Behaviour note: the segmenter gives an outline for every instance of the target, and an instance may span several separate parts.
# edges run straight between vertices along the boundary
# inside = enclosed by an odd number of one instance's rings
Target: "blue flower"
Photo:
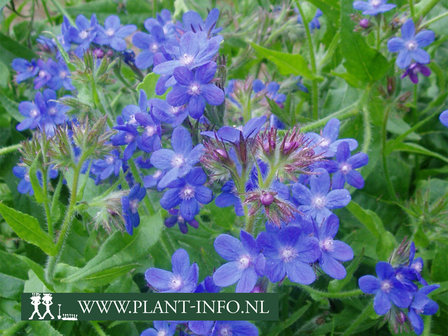
[[[257,336],[259,335],[257,327],[251,323],[246,321],[217,321],[210,336],[222,336],[226,335],[239,336]]]
[[[149,285],[158,291],[167,293],[171,292],[186,293],[193,293],[197,286],[199,269],[196,263],[193,263],[190,267],[190,262],[188,254],[184,249],[178,249],[172,256],[172,272],[156,268],[149,268],[145,273],[145,278]]]
[[[448,110],[444,111],[440,114],[439,118],[440,122],[445,126],[448,127]]]
[[[63,87],[67,90],[73,90],[75,89],[72,84],[70,76],[71,76],[70,72],[67,65],[63,59],[61,59],[56,62],[49,58],[46,65],[46,69],[51,77],[51,79],[45,84],[50,88],[56,91]]]
[[[34,89],[38,90],[39,89],[44,86],[50,81],[52,77],[49,71],[47,66],[48,62],[46,64],[42,59],[38,59],[37,62],[37,66],[39,70],[38,74],[34,79]]]
[[[360,278],[358,282],[361,290],[367,294],[375,294],[374,307],[375,312],[379,315],[385,315],[391,308],[391,303],[400,308],[408,308],[410,305],[412,300],[412,296],[401,282],[396,279],[394,268],[389,263],[383,262],[378,262],[376,266],[376,271],[378,278],[371,275],[367,275]]]
[[[412,83],[417,84],[418,84],[419,80],[418,77],[418,73],[420,73],[424,76],[427,77],[431,75],[431,71],[426,65],[417,63],[412,63],[405,71],[401,77],[402,78],[404,78],[408,76]]]
[[[209,12],[209,13],[204,23],[201,17],[198,13],[193,11],[189,11],[184,14],[182,18],[183,28],[186,32],[190,31],[196,33],[200,32],[204,32],[208,34],[213,35],[221,31],[223,28],[216,28],[216,24],[218,20],[219,16],[219,11],[216,7]]]
[[[261,80],[257,79],[253,81],[253,89],[254,93],[265,92],[267,97],[274,101],[278,104],[282,104],[286,100],[286,96],[283,94],[278,93],[280,86],[278,83],[274,82],[270,82],[265,86]]]
[[[214,282],[212,277],[211,276],[207,276],[197,287],[195,291],[195,293],[218,293],[221,291],[221,287],[217,286]]]
[[[238,197],[236,189],[233,180],[230,180],[225,183],[221,189],[222,193],[216,197],[215,202],[216,206],[222,208],[230,206],[234,206],[235,212],[237,216],[244,216],[244,210],[240,198]]]
[[[159,182],[162,177],[163,179],[164,174],[162,170],[158,169],[156,169],[152,174],[144,176],[143,181],[145,188],[155,188]]]
[[[213,195],[211,190],[202,185],[206,182],[207,176],[200,167],[195,167],[183,178],[178,179],[167,185],[170,189],[166,191],[160,201],[162,207],[167,210],[174,208],[180,205],[180,214],[186,221],[192,221],[199,212],[199,204],[207,204],[211,202],[213,198]]]
[[[288,226],[277,231],[262,232],[257,238],[257,243],[260,247],[266,259],[265,273],[271,282],[277,282],[283,279],[287,275],[290,281],[307,285],[312,283],[316,278],[313,268],[310,264],[314,263],[320,256],[319,242],[316,238],[305,235],[299,227],[292,226]]]
[[[327,274],[336,279],[343,279],[346,275],[346,271],[340,262],[341,261],[345,262],[353,259],[353,251],[350,246],[343,242],[338,240],[333,240],[338,231],[339,225],[338,217],[334,215],[330,215],[320,227],[316,222],[315,224],[316,236],[319,241],[319,245],[321,253],[319,260],[319,264],[322,270]]]
[[[166,123],[176,127],[182,124],[182,123],[188,115],[188,109],[184,106],[172,106],[164,100],[154,98],[150,100],[151,111],[151,115],[157,120],[162,123]]]
[[[328,173],[325,169],[319,168],[313,172],[317,174],[311,176],[310,181],[310,189],[299,183],[295,183],[292,188],[293,199],[300,205],[298,210],[315,219],[319,225],[329,216],[333,213],[329,210],[332,209],[344,207],[350,202],[351,198],[350,193],[345,189],[330,190],[330,178]]]
[[[110,177],[112,174],[117,177],[120,173],[120,169],[121,169],[124,163],[121,159],[121,154],[119,150],[114,150],[103,159],[96,160],[92,163],[91,172],[93,175],[97,176],[96,183],[98,183]]]
[[[416,334],[419,335],[422,333],[424,328],[423,321],[421,314],[426,315],[434,315],[438,310],[438,304],[434,301],[428,298],[427,295],[431,292],[439,288],[441,286],[436,284],[434,285],[426,286],[421,288],[414,296],[409,308],[408,318]]]
[[[133,37],[132,41],[134,45],[143,51],[137,56],[136,61],[136,66],[140,69],[145,69],[153,65],[154,61],[154,56],[156,53],[164,51],[164,46],[167,41],[167,39],[164,33],[163,28],[159,25],[155,25],[147,28],[150,34],[145,33],[141,32],[137,32]]]
[[[114,146],[126,145],[126,148],[123,153],[123,159],[127,161],[127,160],[131,158],[135,151],[137,147],[137,139],[139,135],[137,127],[135,124],[126,124],[122,125],[118,125],[113,128],[121,132],[111,137],[111,141]]]
[[[65,112],[69,110],[69,107],[56,102],[56,94],[53,90],[47,89],[42,92],[36,92],[34,103],[28,101],[19,103],[19,112],[26,118],[17,125],[16,129],[20,131],[27,129],[34,129],[38,127],[45,132],[47,136],[52,137],[54,134],[56,125],[60,125],[66,121],[66,117]]]
[[[30,78],[34,77],[38,74],[39,70],[39,69],[35,60],[34,59],[30,61],[21,58],[17,58],[12,61],[12,67],[17,73],[16,79],[17,83],[20,83]]]
[[[97,34],[94,41],[101,45],[108,45],[113,49],[117,51],[122,51],[126,49],[126,42],[124,39],[135,31],[138,28],[134,25],[128,25],[120,26],[120,21],[119,17],[115,15],[111,15],[105,19],[104,28],[98,25]]]
[[[154,321],[153,324],[154,328],[149,328],[143,331],[140,336],[174,336],[174,335],[176,331],[177,324],[176,322],[158,321]]]
[[[89,47],[96,37],[98,30],[98,24],[97,19],[95,14],[92,14],[90,21],[83,15],[78,15],[75,21],[77,27],[70,26],[64,38],[68,43],[72,42],[78,45],[75,50],[75,55],[82,59],[84,53]]]
[[[363,11],[362,14],[364,15],[368,15],[375,16],[382,13],[389,11],[397,6],[394,4],[389,4],[388,5],[387,0],[369,0],[367,1],[355,1],[353,4],[354,9]]]
[[[157,168],[167,172],[160,181],[158,187],[161,188],[165,188],[169,184],[178,178],[184,176],[189,173],[193,166],[199,161],[203,151],[203,144],[198,144],[193,148],[192,140],[188,131],[183,126],[178,126],[173,131],[171,139],[173,150],[165,149],[161,149],[154,152],[151,157],[151,163]]]
[[[123,216],[125,220],[126,228],[127,232],[131,235],[133,234],[133,228],[137,227],[140,222],[140,218],[138,212],[138,207],[141,200],[145,197],[146,193],[146,189],[140,186],[140,183],[133,186],[128,195],[123,197],[121,201],[122,205]]]
[[[417,63],[426,64],[430,62],[430,57],[428,53],[421,48],[429,45],[434,41],[435,37],[434,32],[427,30],[420,31],[419,33],[415,34],[415,26],[411,18],[402,25],[401,32],[402,37],[395,37],[390,39],[387,44],[389,51],[394,53],[399,52],[396,62],[398,67],[404,69],[408,67],[414,59]]]
[[[169,212],[171,216],[165,219],[164,223],[166,227],[170,228],[174,226],[176,224],[178,224],[179,230],[184,234],[188,233],[188,224],[192,227],[197,229],[199,227],[199,223],[194,219],[190,220],[187,220],[181,216],[179,209],[172,209],[167,212]]]
[[[221,234],[215,239],[214,246],[217,253],[223,258],[230,261],[217,269],[213,275],[213,279],[215,284],[222,287],[226,287],[238,282],[235,291],[238,293],[246,293],[251,291],[254,287],[257,281],[258,277],[263,275],[265,264],[264,256],[260,253],[260,249],[255,240],[251,235],[242,230],[240,230],[240,241],[232,236],[225,234]]]
[[[358,144],[356,140],[351,138],[337,140],[339,134],[340,122],[338,119],[334,119],[329,120],[320,135],[311,132],[305,134],[306,137],[310,142],[309,146],[315,146],[314,149],[315,154],[321,155],[325,157],[333,157],[337,151],[337,147],[342,141],[348,142],[350,151],[352,151],[357,148]]]
[[[321,26],[319,20],[319,16],[320,18],[323,14],[321,10],[319,9],[317,9],[315,15],[311,21],[309,23],[309,27],[312,32],[315,29],[320,29]],[[299,12],[297,19],[297,21],[299,24],[303,24],[303,21],[301,16]]]
[[[332,180],[332,189],[340,189],[344,188],[345,182],[354,187],[360,189],[364,187],[364,180],[361,174],[357,171],[355,169],[365,166],[368,162],[368,158],[367,154],[363,153],[358,153],[350,157],[350,151],[349,146],[347,142],[340,142],[337,148],[336,157],[336,162],[332,161],[331,162],[330,168],[329,172],[334,173]]]
[[[172,75],[176,67],[184,66],[191,70],[211,62],[218,51],[221,38],[216,37],[208,39],[207,34],[204,32],[195,33],[191,32],[187,32],[180,37],[179,45],[170,47],[166,46],[169,49],[168,52],[174,59],[159,64],[154,67],[153,72],[162,75]]]
[[[173,106],[179,106],[187,104],[190,116],[198,120],[203,114],[206,102],[212,105],[221,105],[224,101],[224,92],[215,85],[211,83],[216,72],[217,66],[215,62],[211,62],[198,68],[193,72],[186,67],[177,67],[174,71],[174,78],[176,79],[177,83],[167,95],[167,102]]]
[[[29,168],[24,166],[15,166],[13,169],[13,174],[17,177],[21,179],[18,185],[17,190],[22,194],[29,194],[31,197],[34,193],[30,180],[29,172]],[[58,175],[58,170],[54,169],[50,166],[48,173],[48,179],[55,179]],[[41,171],[37,171],[37,178],[41,186],[42,184],[42,175]]]
[[[236,144],[239,143],[241,138],[244,140],[249,139],[254,139],[262,128],[266,121],[266,115],[261,117],[257,117],[250,120],[243,126],[241,130],[237,128],[228,126],[223,126],[216,132],[211,131],[207,131],[201,132],[201,135],[214,138],[216,134],[219,140]]]

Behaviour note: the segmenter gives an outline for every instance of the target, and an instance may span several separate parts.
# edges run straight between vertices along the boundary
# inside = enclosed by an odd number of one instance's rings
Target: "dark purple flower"
[[[98,25],[97,34],[94,41],[101,45],[108,45],[113,49],[117,51],[122,51],[126,49],[126,42],[124,39],[135,31],[138,28],[134,25],[127,25],[121,26],[119,17],[115,15],[111,15],[105,19],[104,28]]]
[[[191,170],[184,178],[180,178],[171,182],[168,186],[170,189],[166,191],[160,201],[161,206],[165,209],[169,210],[180,205],[180,214],[185,220],[192,221],[199,212],[200,211],[199,204],[207,204],[212,201],[213,197],[212,191],[204,186],[203,185],[206,181],[207,177],[202,168],[196,167]]]
[[[362,291],[367,294],[375,294],[374,307],[375,312],[379,315],[385,315],[391,308],[391,302],[399,308],[408,308],[412,300],[412,295],[406,289],[401,282],[396,279],[394,269],[388,262],[378,262],[376,266],[376,271],[378,278],[371,275],[362,276],[359,280],[359,286]]]
[[[307,285],[313,283],[316,277],[313,269],[310,264],[314,263],[320,256],[319,242],[316,238],[305,235],[299,227],[292,226],[288,226],[277,231],[261,232],[257,239],[257,243],[261,249],[266,259],[265,273],[271,282],[277,282],[283,279],[287,275],[290,281]]]
[[[177,83],[167,95],[167,102],[173,106],[181,106],[187,103],[190,116],[198,120],[203,114],[205,108],[206,102],[212,105],[219,105],[223,103],[224,99],[224,92],[214,84],[211,83],[216,71],[217,66],[215,62],[211,62],[198,68],[194,72],[189,70],[187,67],[177,67],[174,71],[174,78],[176,79]]]
[[[184,249],[178,249],[172,256],[172,272],[156,268],[149,268],[145,273],[145,278],[149,285],[157,290],[157,291],[167,293],[171,292],[186,293],[193,293],[197,286],[199,269],[196,263],[193,263],[190,267],[190,262],[188,254]]]
[[[264,256],[260,253],[260,249],[257,245],[255,239],[249,234],[242,230],[240,232],[240,240],[227,234],[221,234],[215,239],[214,246],[217,253],[223,258],[230,261],[217,269],[213,275],[213,279],[215,284],[221,287],[226,287],[238,282],[235,291],[238,293],[246,293],[251,291],[254,287],[259,276],[262,276],[264,272],[265,262]]]
[[[140,222],[140,218],[138,212],[138,207],[141,200],[145,197],[146,193],[146,189],[140,186],[140,183],[133,186],[128,195],[124,196],[121,201],[122,205],[123,216],[125,220],[126,228],[127,232],[131,235],[133,234],[133,228],[137,227]]]
[[[251,323],[246,321],[216,321],[211,336],[224,336],[228,335],[235,336],[257,336],[259,335],[257,327]]]
[[[182,177],[189,173],[194,165],[199,161],[203,151],[203,144],[198,144],[193,148],[192,140],[189,132],[183,126],[178,126],[173,131],[171,139],[173,150],[165,149],[161,149],[154,152],[151,157],[151,163],[157,168],[162,170],[166,173],[160,181],[158,187],[161,188],[165,188],[169,184],[178,178]]]
[[[413,20],[409,18],[403,25],[401,29],[401,38],[397,37],[391,38],[388,42],[388,47],[389,51],[394,53],[399,52],[396,62],[398,67],[404,69],[410,65],[412,60],[414,60],[418,63],[423,64],[429,63],[430,57],[428,53],[421,48],[429,45],[434,41],[435,37],[434,32],[427,30],[420,31],[419,33],[415,34],[415,28]]]
[[[359,21],[359,26],[362,28],[367,29],[370,25],[370,20],[366,18],[364,18]]]
[[[331,161],[330,172],[334,174],[332,178],[332,189],[340,189],[344,188],[345,182],[354,187],[360,189],[364,187],[364,180],[361,174],[357,171],[355,169],[365,166],[368,162],[368,158],[367,154],[363,153],[358,153],[350,157],[350,151],[349,146],[347,142],[340,142],[337,148],[336,157],[336,162]]]
[[[389,0],[369,0],[367,1],[355,1],[353,4],[354,9],[363,11],[362,14],[364,15],[368,15],[375,16],[382,13],[389,11],[397,6],[394,4],[388,4],[387,1]]]
[[[408,316],[410,322],[416,334],[419,335],[422,333],[424,328],[423,321],[421,314],[426,315],[434,315],[438,310],[438,304],[434,301],[428,298],[427,295],[441,286],[439,285],[436,284],[423,287],[415,294],[411,304],[410,304]]]
[[[162,75],[167,75],[171,76],[176,68],[183,66],[191,70],[206,64],[212,61],[218,51],[221,38],[216,37],[208,39],[207,34],[203,32],[196,33],[188,32],[183,34],[179,42],[178,46],[173,43],[167,44],[165,47],[167,51],[174,59],[159,64],[154,67],[153,72]]]
[[[67,33],[63,38],[68,42],[72,42],[79,45],[75,48],[75,53],[78,57],[82,58],[84,53],[88,49],[90,45],[94,40],[97,34],[98,30],[98,24],[97,19],[95,14],[92,14],[90,21],[83,15],[78,15],[75,21],[77,27],[70,26]]]
[[[300,205],[298,210],[315,219],[318,225],[322,224],[325,218],[329,217],[332,213],[329,209],[341,208],[346,206],[350,202],[351,198],[350,193],[345,189],[330,190],[330,178],[328,172],[324,169],[320,168],[315,170],[316,174],[311,176],[310,181],[310,189],[309,189],[300,183],[295,183],[292,188],[293,199]]]
[[[19,105],[19,112],[26,118],[17,125],[16,129],[20,131],[27,129],[34,129],[38,127],[45,132],[48,137],[53,137],[56,125],[60,125],[66,121],[66,117],[65,113],[70,109],[69,107],[56,102],[56,94],[53,90],[47,89],[42,93],[36,92],[34,103],[30,102],[21,102]]]
[[[423,64],[416,63],[412,63],[405,71],[401,77],[402,78],[406,78],[404,77],[409,76],[409,78],[414,84],[418,84],[419,79],[418,78],[418,72],[427,77],[431,75],[431,71],[428,67]]]
[[[39,69],[35,60],[34,59],[30,61],[21,58],[17,58],[12,61],[12,67],[17,73],[16,79],[17,83],[21,83],[21,82],[33,77],[34,77],[38,74],[39,70]]]
[[[169,212],[171,216],[165,219],[164,223],[166,227],[170,228],[174,226],[176,224],[178,224],[179,230],[184,234],[188,233],[188,225],[196,229],[199,227],[199,223],[194,219],[190,220],[185,220],[180,213],[179,209],[172,209],[167,212]]]
[[[440,114],[439,118],[440,122],[445,126],[448,127],[448,110],[444,111]]]
[[[141,336],[174,336],[174,335],[176,331],[177,324],[176,322],[160,321],[154,321],[153,324],[154,328],[149,328],[143,331],[140,335]]]
[[[261,117],[257,117],[250,120],[240,129],[235,127],[225,126],[221,127],[217,132],[209,131],[201,132],[201,135],[213,138],[215,138],[215,133],[220,140],[236,144],[240,141],[241,137],[245,139],[255,138],[265,123],[266,121],[266,115]]]
[[[225,183],[221,189],[222,193],[216,197],[215,202],[216,206],[222,208],[230,206],[234,206],[235,212],[237,216],[244,216],[244,210],[240,198],[238,197],[236,189],[233,180],[230,180]]]
[[[334,215],[330,215],[320,226],[315,223],[316,236],[319,241],[319,245],[321,253],[319,260],[319,264],[322,270],[327,274],[336,279],[343,279],[346,275],[346,270],[340,262],[348,261],[353,259],[353,251],[351,247],[342,241],[334,240],[334,238],[338,231],[339,223],[338,217]]]

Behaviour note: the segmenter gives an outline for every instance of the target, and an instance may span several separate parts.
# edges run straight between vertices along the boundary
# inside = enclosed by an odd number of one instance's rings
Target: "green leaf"
[[[10,64],[14,58],[24,58],[29,60],[36,57],[36,54],[32,50],[10,38],[10,37],[0,32],[0,60],[7,64]]]
[[[5,298],[18,299],[23,291],[24,286],[25,282],[28,278],[27,269],[26,265],[19,259],[17,257],[2,251],[0,251],[0,297]]]
[[[308,67],[308,63],[302,55],[298,54],[290,54],[268,49],[265,48],[253,43],[250,43],[257,53],[260,58],[265,58],[269,60],[274,63],[277,67],[281,75],[290,75],[303,76],[303,77],[311,80],[313,79],[320,78],[313,75],[311,71]]]
[[[0,78],[0,87],[6,88],[10,79],[10,75],[8,65],[5,63],[0,61],[0,74],[2,74]],[[0,1],[1,3],[1,0]]]
[[[31,269],[37,277],[46,287],[52,291],[54,291],[53,287],[47,282],[45,278],[45,274],[44,270],[41,265],[40,265],[29,258],[23,255],[13,255],[16,257],[20,259],[21,259],[21,261],[25,262],[29,269]]]
[[[36,336],[62,336],[62,334],[58,331],[52,327],[52,326],[49,321],[31,321],[29,322],[28,322],[31,328],[31,335]]]
[[[377,243],[376,250],[377,255],[380,260],[387,260],[391,254],[395,247],[397,242],[396,241],[395,237],[392,233],[388,231],[384,231],[381,236]]]
[[[399,151],[412,153],[424,155],[434,157],[448,163],[448,158],[442,155],[427,149],[424,147],[420,145],[413,143],[403,143],[401,142],[397,143],[393,141],[389,141],[387,144],[386,149],[386,153],[389,154],[394,151]]]
[[[0,103],[9,115],[16,120],[20,122],[21,121],[25,119],[23,115],[21,115],[18,109],[19,104],[16,102],[7,97],[3,92],[0,92]]]
[[[101,283],[110,283],[110,281],[123,274],[129,272],[132,268],[136,267],[135,261],[148,253],[150,247],[156,243],[164,226],[160,212],[150,217],[142,216],[139,228],[135,230],[134,235],[130,236],[126,233],[117,232],[110,236],[101,247],[97,255],[93,258],[82,268],[78,271],[73,273],[60,281],[67,282],[75,282],[81,280],[94,280],[96,284]]]
[[[9,225],[20,238],[39,247],[48,255],[54,256],[56,253],[56,247],[51,238],[47,233],[43,231],[39,224],[37,219],[31,216],[11,208],[0,202],[0,213]]]
[[[431,277],[432,281],[437,282],[448,281],[448,265],[447,261],[448,249],[448,245],[442,244],[437,245],[436,254],[432,263],[431,270]]]
[[[345,61],[343,65],[347,71],[349,73],[366,84],[371,83],[382,78],[389,68],[390,64],[384,56],[376,50],[368,46],[361,34],[355,33],[353,31],[355,23],[351,20],[350,16],[353,11],[352,5],[354,1],[350,0],[342,0],[341,5],[341,30],[340,49]],[[352,80],[347,81],[350,85],[354,84]]]
[[[29,172],[29,176],[32,187],[36,201],[39,203],[43,203],[45,200],[46,194],[45,196],[42,188],[39,182],[37,175],[38,170],[37,170],[39,162],[40,155],[37,155],[34,160],[30,168]]]
[[[163,96],[158,96],[155,92],[156,85],[160,75],[151,72],[147,75],[145,77],[142,82],[138,84],[137,89],[138,92],[143,89],[144,90],[146,94],[148,99],[154,98],[158,97],[162,99],[166,96],[166,92]]]
[[[346,208],[349,211],[376,237],[381,240],[381,236],[385,231],[383,224],[380,217],[374,212],[370,210],[365,210],[358,204],[352,200]]]

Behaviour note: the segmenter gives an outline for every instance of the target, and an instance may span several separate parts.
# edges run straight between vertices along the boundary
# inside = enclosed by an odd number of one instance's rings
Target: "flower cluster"
[[[432,315],[436,313],[438,309],[437,303],[428,298],[428,294],[440,287],[439,285],[428,285],[421,275],[423,267],[423,262],[422,258],[415,258],[415,246],[412,242],[407,252],[409,256],[407,260],[394,266],[387,262],[378,262],[376,266],[376,271],[377,277],[370,275],[363,276],[359,280],[359,287],[365,294],[375,294],[374,305],[375,312],[379,315],[383,315],[388,314],[387,317],[391,322],[395,332],[402,332],[410,324],[415,333],[419,335],[423,332],[423,318],[419,315]]]

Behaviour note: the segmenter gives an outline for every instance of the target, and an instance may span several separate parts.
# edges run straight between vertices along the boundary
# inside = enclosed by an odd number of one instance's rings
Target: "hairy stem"
[[[367,320],[369,316],[373,313],[373,307],[372,302],[369,302],[369,303],[364,309],[361,313],[352,323],[346,331],[344,332],[343,336],[348,336],[352,334],[356,329],[360,325],[366,320]]]
[[[315,289],[309,286],[301,285],[299,286],[305,291],[311,294],[316,295],[327,298],[348,298],[363,295],[363,293],[360,289],[350,290],[352,291],[334,292],[327,292]]]
[[[434,23],[441,19],[442,19],[448,16],[448,11],[446,12],[441,14],[427,21],[422,24],[422,27],[427,26],[429,26]]]
[[[19,149],[21,146],[20,142],[19,144],[12,145],[7,147],[0,148],[0,155],[4,155],[15,151]]]
[[[392,199],[396,201],[399,201],[395,191],[394,187],[390,178],[387,161],[386,147],[387,135],[387,124],[389,116],[390,111],[390,107],[386,107],[384,115],[381,133],[381,153],[383,169],[386,181],[386,185],[389,193]]]

